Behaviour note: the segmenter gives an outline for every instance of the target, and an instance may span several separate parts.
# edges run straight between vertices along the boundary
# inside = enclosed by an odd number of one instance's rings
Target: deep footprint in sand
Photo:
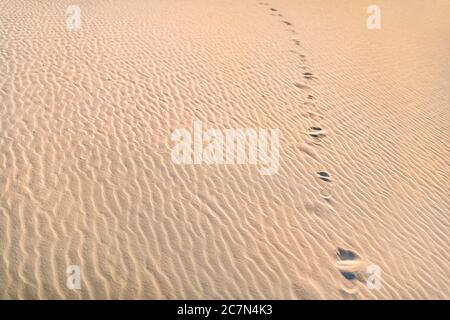
[[[360,279],[360,273],[361,261],[358,255],[354,251],[338,248],[337,252],[337,256],[339,260],[337,261],[336,265],[338,269],[342,275],[346,280],[351,280]]]
[[[323,186],[319,193],[320,196],[327,201],[331,199],[332,196],[330,191],[329,191],[328,187]],[[320,171],[316,173],[320,179],[327,182],[331,182],[331,178],[330,174],[324,171]],[[320,143],[321,142],[317,143],[320,144]]]
[[[327,182],[331,182],[332,181],[331,176],[328,172],[324,171],[321,171],[317,172],[318,177],[322,180]]]
[[[326,136],[326,132],[321,127],[313,126],[308,129],[308,135],[310,135],[312,137],[321,137]]]
[[[350,261],[358,260],[359,258],[359,256],[354,252],[353,251],[340,248],[338,248],[337,253],[338,258],[342,261],[347,261],[352,260]]]
[[[323,139],[326,135],[326,132],[322,128],[314,126],[313,126],[308,129],[307,133],[310,137],[313,144],[317,145],[321,145]]]

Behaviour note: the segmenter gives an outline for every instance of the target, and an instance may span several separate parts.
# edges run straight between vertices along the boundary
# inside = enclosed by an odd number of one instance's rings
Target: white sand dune
[[[81,9],[81,30],[66,30],[67,7],[72,1],[0,0],[0,299],[224,299],[450,299],[450,198],[449,194],[450,128],[450,3],[445,0],[426,2],[416,0],[378,1],[382,16],[381,30],[368,30],[366,9],[372,1],[257,0],[127,1],[76,1]],[[171,159],[171,133],[178,128],[191,128],[195,120],[211,128],[278,128],[280,132],[280,165],[277,175],[262,176],[254,165],[176,165]],[[66,287],[68,265],[78,265],[81,270],[81,288],[73,291]],[[381,289],[368,288],[370,265],[381,269]],[[319,171],[329,173],[329,181],[320,180]]]

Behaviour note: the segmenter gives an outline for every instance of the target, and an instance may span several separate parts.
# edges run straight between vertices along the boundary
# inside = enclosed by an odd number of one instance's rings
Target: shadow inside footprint
[[[337,262],[337,266],[339,271],[344,278],[351,281],[355,280],[361,280],[360,267],[361,262],[359,258],[358,254],[353,251],[344,249],[342,248],[338,248],[336,253],[338,257],[339,261]]]
[[[340,260],[344,261],[349,260],[356,260],[358,257],[358,255],[352,251],[343,249],[342,248],[338,248],[338,250],[337,254],[340,259]]]
[[[316,137],[325,136],[325,132],[319,127],[318,127],[313,126],[309,128],[309,130],[308,134],[312,137]]]
[[[329,173],[324,171],[320,171],[318,172],[317,173],[318,177],[322,180],[324,181],[331,182],[331,177]]]
[[[356,273],[344,271],[341,271],[341,274],[348,280],[353,280],[357,278],[355,274]]]
[[[312,88],[308,85],[300,83],[294,83],[294,86],[300,89],[307,90],[311,90]]]
[[[309,79],[308,80],[313,78],[313,74],[309,72],[304,72],[306,73],[303,73],[305,79]]]

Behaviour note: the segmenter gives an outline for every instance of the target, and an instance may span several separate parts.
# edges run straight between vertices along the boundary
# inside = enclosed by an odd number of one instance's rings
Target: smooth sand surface
[[[450,298],[450,198],[449,193],[450,123],[450,1],[351,1],[278,0],[76,1],[81,8],[82,29],[70,32],[66,27],[68,1],[0,0],[0,299],[126,298],[213,299],[429,299]],[[191,128],[196,119],[213,128],[278,128],[280,132],[280,165],[277,175],[264,176],[252,165],[175,165],[171,159],[171,132],[178,128]],[[374,3],[381,7],[382,29],[368,31],[366,7]],[[81,290],[66,288],[68,265],[78,265],[81,270]],[[374,265],[381,269],[381,289],[369,289],[367,268]],[[320,180],[318,171],[329,173],[331,181]],[[320,136],[310,136],[311,130],[320,131]]]

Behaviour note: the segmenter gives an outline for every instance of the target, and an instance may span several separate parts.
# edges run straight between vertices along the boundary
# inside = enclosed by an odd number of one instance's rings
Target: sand
[[[81,9],[81,28],[70,32],[66,26],[68,1],[0,0],[0,299],[450,299],[450,198],[449,194],[450,126],[450,4],[447,0],[357,1],[270,0],[114,1],[76,1]],[[171,133],[178,128],[191,128],[196,120],[209,128],[274,128],[280,130],[280,164],[276,174],[264,175],[252,164],[204,165],[178,165],[171,160]],[[382,21],[379,31],[366,28],[367,7],[371,4],[380,5]],[[80,289],[67,287],[67,266],[80,267]]]

